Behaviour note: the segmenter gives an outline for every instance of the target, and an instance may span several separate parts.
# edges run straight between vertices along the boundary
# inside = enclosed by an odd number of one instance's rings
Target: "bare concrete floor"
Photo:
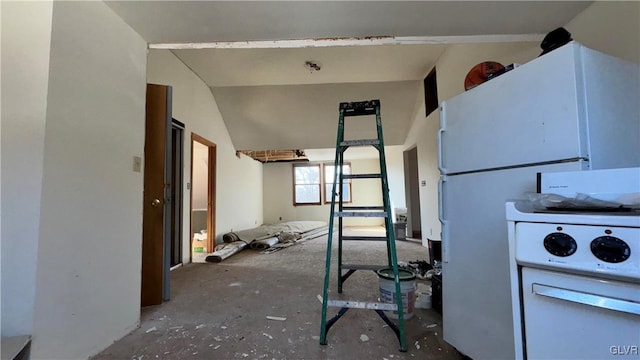
[[[321,304],[316,297],[322,293],[326,251],[326,236],[299,244],[271,254],[264,255],[252,250],[245,250],[221,263],[191,264],[174,270],[171,275],[172,300],[161,305],[142,309],[141,326],[99,354],[94,359],[378,359],[398,360],[403,359],[462,359],[462,355],[442,340],[441,316],[431,309],[415,309],[413,317],[405,322],[408,352],[400,352],[397,338],[374,311],[351,309],[328,332],[328,345],[319,345]],[[379,293],[377,275],[371,271],[358,271],[345,282],[343,294],[337,294],[335,275],[331,278],[330,299],[376,301]],[[344,243],[344,263],[386,264],[386,246],[384,242],[353,241]],[[428,250],[415,242],[398,241],[397,253],[399,261],[428,260]],[[287,319],[283,321],[266,319],[268,315]],[[332,273],[336,274],[334,249]],[[328,308],[330,318],[338,309]]]

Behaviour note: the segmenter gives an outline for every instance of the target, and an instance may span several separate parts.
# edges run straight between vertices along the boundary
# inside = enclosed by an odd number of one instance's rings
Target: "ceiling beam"
[[[428,45],[451,44],[478,43],[523,42],[540,42],[545,34],[503,34],[501,35],[480,35],[458,36],[421,36],[399,37],[392,36],[370,37],[329,38],[287,40],[271,40],[224,42],[194,43],[157,43],[148,45],[150,49],[167,49],[171,50],[190,49],[255,49],[288,48],[328,47],[345,46],[364,46],[387,45]]]

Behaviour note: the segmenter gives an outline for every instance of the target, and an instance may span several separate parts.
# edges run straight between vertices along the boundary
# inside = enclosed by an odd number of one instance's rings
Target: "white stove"
[[[527,359],[640,359],[640,214],[576,214],[536,213],[524,203],[506,203],[506,211],[508,223],[512,297],[515,335],[516,357]]]

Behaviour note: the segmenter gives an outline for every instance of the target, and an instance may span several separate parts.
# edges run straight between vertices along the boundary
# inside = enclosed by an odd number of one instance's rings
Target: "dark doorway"
[[[171,218],[171,238],[170,263],[171,269],[182,264],[182,250],[183,218],[182,214],[183,208],[183,163],[184,139],[183,134],[185,126],[179,121],[173,118],[172,123],[172,133],[171,138],[173,155],[171,167],[172,173],[170,188],[172,201]]]
[[[418,168],[418,160],[417,146],[403,153],[404,158],[405,180],[405,199],[408,211],[407,221],[408,223],[408,233],[411,238],[418,239],[422,239],[420,203],[419,181]]]

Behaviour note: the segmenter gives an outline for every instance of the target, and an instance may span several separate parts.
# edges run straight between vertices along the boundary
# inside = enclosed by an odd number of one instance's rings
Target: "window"
[[[432,112],[438,108],[437,80],[436,79],[436,68],[434,67],[424,80],[425,107],[426,112],[426,116],[429,116]]]
[[[333,187],[334,177],[334,164],[324,164],[324,186],[325,190],[324,197],[324,203],[330,203],[332,199],[331,199]],[[342,186],[343,199],[343,203],[350,203],[352,199],[351,198],[351,179],[344,179]],[[351,168],[350,164],[343,164],[343,174],[351,174]]]
[[[321,205],[321,178],[320,173],[321,169],[319,164],[293,164],[294,190],[294,205]]]

